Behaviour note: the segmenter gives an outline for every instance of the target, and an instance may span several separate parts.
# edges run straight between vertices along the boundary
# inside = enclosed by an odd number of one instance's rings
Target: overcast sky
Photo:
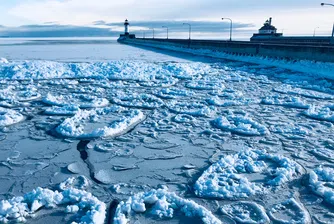
[[[177,22],[188,21],[197,25],[197,35],[213,35],[218,32],[227,32],[228,25],[221,21],[221,17],[231,17],[235,23],[235,34],[250,33],[258,29],[268,17],[273,17],[273,22],[280,32],[283,28],[286,35],[311,35],[317,26],[317,34],[330,35],[334,20],[334,7],[320,7],[321,0],[279,0],[275,1],[269,0],[139,0],[122,0],[118,1],[112,0],[0,0],[0,24],[7,28],[0,28],[0,32],[9,30],[17,32],[24,30],[26,32],[36,29],[36,27],[40,30],[56,28],[60,33],[63,27],[68,30],[72,28],[79,29],[90,29],[103,30],[104,34],[110,32],[114,34],[122,30],[121,23],[127,17],[132,25],[131,29],[134,31],[151,27],[161,28],[161,25],[166,24],[173,26],[172,32],[182,32],[182,28],[177,26]],[[33,26],[19,27],[23,25],[45,25],[41,27]],[[334,3],[334,0],[326,0],[330,3]],[[221,30],[218,24],[222,24]]]

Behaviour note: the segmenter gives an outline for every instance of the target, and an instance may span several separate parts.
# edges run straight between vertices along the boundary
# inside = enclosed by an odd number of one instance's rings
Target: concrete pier
[[[125,39],[119,40],[120,43],[153,47],[165,49],[167,47],[176,47],[172,50],[177,50],[177,48],[204,49],[231,54],[249,55],[256,56],[260,56],[298,60],[306,60],[326,62],[334,62],[334,45],[319,45],[304,43],[293,43],[289,44],[285,43],[261,43],[246,41],[226,41],[204,40],[173,39],[165,39],[139,38],[131,39],[127,38]]]

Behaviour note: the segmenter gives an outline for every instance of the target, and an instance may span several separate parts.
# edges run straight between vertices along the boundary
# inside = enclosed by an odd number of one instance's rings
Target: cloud
[[[41,25],[26,25],[18,27],[4,27],[0,28],[0,36],[13,37],[116,37],[123,32],[124,28],[123,22],[115,23],[109,23],[105,21],[94,21],[92,26],[78,26],[54,24],[54,22]],[[219,22],[197,21],[133,21],[131,24],[131,32],[141,35],[141,30],[147,30],[154,27],[157,35],[161,34],[165,34],[166,30],[161,27],[164,26],[169,26],[169,32],[175,36],[181,36],[188,31],[188,27],[183,26],[184,22],[192,24],[192,33],[201,33],[209,36],[213,36],[225,32],[229,31],[229,23]],[[254,25],[250,24],[234,23],[234,32],[238,32],[239,28],[242,32],[246,29],[255,30]]]
[[[222,22],[200,21],[195,21],[184,20],[180,21],[130,21],[131,30],[136,31],[146,29],[150,29],[155,28],[157,31],[162,30],[162,26],[167,26],[171,32],[183,32],[188,28],[183,26],[183,23],[187,23],[191,24],[192,31],[197,32],[209,32],[214,33],[218,32],[227,31],[230,29],[230,22],[226,22],[220,21]],[[236,30],[240,29],[251,28],[256,29],[254,24],[249,23],[249,24],[240,23],[236,21],[233,25],[233,29]],[[103,21],[99,21],[99,24],[103,24],[104,26],[117,27],[123,27],[123,22],[114,23],[110,23]]]
[[[115,37],[119,35],[119,32],[112,31],[111,29],[106,29],[91,27],[80,26],[60,25],[24,25],[26,26],[14,27],[2,27],[0,30],[0,36],[5,37],[104,37],[113,36]]]
[[[281,0],[277,1],[259,0],[182,0],[140,0],[123,0],[119,1],[111,0],[31,0],[17,0],[18,3],[6,10],[6,15],[0,15],[0,20],[5,21],[25,21],[25,24],[33,23],[40,24],[50,21],[56,21],[60,24],[64,25],[69,24],[79,26],[88,26],[93,20],[101,28],[105,28],[102,21],[110,21],[114,23],[120,22],[127,18],[131,21],[157,21],[170,20],[211,21],[221,22],[221,17],[231,17],[235,23],[250,23],[260,27],[265,20],[269,17],[273,17],[275,25],[280,29],[283,29],[290,34],[312,34],[314,27],[320,26],[320,29],[330,33],[332,27],[333,15],[333,8],[320,6],[321,0]],[[120,28],[113,27],[115,30]]]

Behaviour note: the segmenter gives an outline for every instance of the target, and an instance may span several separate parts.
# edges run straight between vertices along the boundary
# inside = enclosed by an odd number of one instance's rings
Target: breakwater
[[[255,43],[247,41],[226,41],[204,40],[167,39],[136,38],[134,39],[122,39],[118,41],[125,44],[146,46],[164,49],[185,51],[193,49],[198,51],[202,50],[207,52],[208,56],[210,56],[209,50],[210,51],[214,52],[213,56],[220,52],[226,54],[246,56],[253,56],[268,57],[298,60],[307,60],[325,62],[334,62],[334,46],[324,46],[303,44],[269,43]]]

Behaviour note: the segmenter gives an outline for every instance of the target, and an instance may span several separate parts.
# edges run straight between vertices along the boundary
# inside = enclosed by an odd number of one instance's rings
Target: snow
[[[265,224],[269,224],[270,220],[266,213],[265,209],[260,205],[254,202],[239,201],[241,202],[237,202],[230,204],[224,205],[220,208],[223,214],[227,215],[232,218],[237,222],[239,223],[252,224],[258,224],[256,223]]]
[[[69,105],[67,106],[60,107],[58,106],[53,106],[50,108],[48,108],[43,112],[47,115],[74,115],[81,110],[80,109],[78,106],[73,105]]]
[[[154,96],[155,95],[163,99],[173,99],[185,97],[189,96],[193,94],[191,91],[182,90],[174,88],[165,88],[167,89],[162,89],[154,92]]]
[[[309,183],[311,188],[314,193],[322,197],[329,203],[333,205],[334,205],[334,190],[332,186],[333,186],[334,182],[334,170],[333,168],[319,167],[309,172],[310,173],[309,178]]]
[[[298,97],[291,97],[285,96],[287,97],[282,97],[278,95],[274,95],[274,96],[267,97],[260,102],[267,105],[276,105],[290,107],[294,108],[307,109],[311,106],[304,101],[303,101]]]
[[[315,67],[310,70],[315,76],[279,68],[170,52],[166,54],[115,44],[119,51],[108,51],[105,58],[78,60],[70,55],[62,63],[61,56],[55,54],[53,61],[16,61],[0,62],[0,122],[7,124],[0,127],[0,190],[1,208],[5,211],[1,218],[11,221],[44,222],[54,223],[64,221],[84,222],[81,215],[93,217],[89,207],[81,207],[80,197],[72,189],[91,194],[109,205],[112,199],[125,200],[121,206],[131,213],[120,210],[119,222],[196,222],[205,217],[207,223],[218,218],[223,223],[259,223],[278,222],[289,223],[308,220],[308,212],[314,222],[332,223],[332,200],[333,136],[334,82],[329,79],[321,79],[323,70],[315,74]],[[18,218],[4,217],[14,204],[9,199],[38,188],[51,190],[56,196],[71,191],[70,201],[59,204],[37,200],[27,203],[27,215],[10,214]],[[120,59],[107,61],[108,55],[123,53],[123,47],[129,60]],[[69,52],[70,45],[51,45],[56,49]],[[160,193],[148,193],[165,186],[170,190]],[[71,52],[78,54],[74,48],[80,49],[79,45],[73,45]],[[29,46],[34,52],[45,49]],[[127,198],[136,198],[130,204],[126,204]],[[309,62],[304,71],[313,66],[314,62]],[[171,205],[173,201],[180,202],[179,206]],[[317,170],[320,165],[328,171]],[[145,199],[137,194],[149,195]],[[40,211],[47,207],[49,211]]]
[[[225,88],[224,84],[220,81],[218,80],[201,80],[197,81],[187,82],[185,86],[188,88],[198,90],[217,90],[215,89],[221,90]]]
[[[160,99],[152,95],[148,94],[134,94],[118,93],[116,97],[113,98],[113,103],[126,107],[132,107],[148,109],[154,109],[162,106],[164,102]]]
[[[238,106],[245,106],[253,104],[257,104],[260,102],[257,100],[241,98],[238,98],[223,100],[219,98],[221,97],[215,96],[206,100],[209,105],[219,106],[223,107]]]
[[[305,207],[299,202],[294,198],[290,198],[290,199],[276,205],[269,211],[269,215],[274,222],[281,223],[303,224],[310,224],[312,223],[310,215]]]
[[[184,52],[193,54],[198,56],[199,55],[213,57],[244,62],[258,64],[260,65],[273,66],[300,72],[311,75],[318,78],[325,78],[333,80],[334,78],[333,73],[334,67],[334,63],[324,62],[320,62],[305,60],[297,60],[279,59],[271,57],[266,57],[250,55],[245,55],[231,54],[210,49],[199,48],[192,48],[176,46],[172,44],[170,45],[163,45],[150,42],[141,43],[136,41],[134,44],[148,46],[161,49],[165,49],[174,51],[179,52]],[[131,39],[127,41],[131,44]]]
[[[183,78],[190,78],[195,77],[211,69],[210,66],[200,63],[190,63],[180,64],[171,62],[162,64],[152,62],[136,61],[122,61],[124,60],[108,62],[82,63],[65,63],[59,62],[38,60],[32,61],[24,61],[8,62],[4,59],[1,59],[0,66],[0,78],[5,79],[22,80],[35,79],[33,80],[49,79],[82,78],[108,79],[119,80],[132,80],[149,81],[162,76],[171,76]]]
[[[321,107],[312,105],[307,111],[304,111],[304,115],[313,119],[326,121],[333,122],[334,122],[334,113],[333,108],[325,106]]]
[[[212,165],[206,170],[204,172],[196,182],[194,188],[197,195],[201,197],[217,198],[228,199],[247,198],[254,195],[267,193],[268,189],[268,186],[279,187],[288,182],[298,177],[302,172],[301,166],[295,162],[285,157],[281,156],[272,155],[264,151],[247,149],[240,152],[240,153],[223,157],[216,163]],[[248,174],[256,174],[269,175],[269,181],[264,180],[253,182],[247,178]],[[270,168],[268,161],[270,161],[276,164],[274,168]]]
[[[79,94],[53,96],[49,92],[45,98],[43,98],[43,102],[49,105],[60,106],[64,106],[69,107],[73,106],[73,104],[81,108],[89,108],[104,107],[108,106],[109,102],[107,99],[89,95]]]
[[[202,103],[190,102],[175,101],[177,100],[168,102],[166,106],[173,112],[176,113],[184,114],[189,115],[196,117],[202,117],[200,116],[208,117],[212,117],[215,113],[215,109],[212,107],[210,107]]]
[[[14,110],[10,109],[8,109],[0,107],[0,127],[12,125],[20,122],[24,120],[26,118],[23,115]]]
[[[329,94],[316,91],[303,89],[299,88],[295,88],[290,85],[282,85],[282,86],[274,88],[274,91],[281,93],[299,95],[304,96],[309,98],[320,99],[334,99],[334,96],[333,96]]]
[[[63,205],[68,205],[65,211],[69,213],[75,213],[80,210],[86,212],[80,219],[78,223],[82,224],[86,223],[99,224],[103,224],[106,216],[106,205],[91,194],[83,190],[79,190],[74,188],[69,188],[62,191],[55,191],[45,188],[38,187],[34,190],[26,194],[22,197],[15,197],[8,200],[2,200],[0,203],[0,222],[8,222],[10,219],[18,222],[25,222],[29,218],[33,218],[35,213],[42,208],[52,208]]]
[[[241,115],[229,115],[225,117],[219,117],[213,121],[212,120],[212,125],[217,128],[234,133],[242,135],[253,136],[258,136],[270,134],[267,128],[263,125],[253,120],[253,119],[246,115],[245,116]]]
[[[148,192],[144,192],[136,194],[130,197],[127,201],[123,201],[118,205],[114,219],[114,224],[125,224],[130,222],[130,217],[134,213],[142,213],[149,212],[153,215],[161,219],[164,218],[173,218],[175,210],[180,210],[185,216],[192,217],[198,217],[202,219],[203,223],[210,224],[215,224],[222,223],[219,219],[215,217],[212,213],[202,206],[190,200],[184,199],[178,196],[174,193],[169,192],[165,189],[159,189],[157,190],[152,190]]]
[[[128,115],[124,116],[118,120],[113,122],[109,125],[102,128],[97,128],[89,132],[85,132],[84,122],[91,122],[98,119],[99,114],[104,115],[111,112],[119,110],[118,106],[106,111],[102,110],[92,110],[90,111],[82,110],[76,113],[73,117],[65,119],[56,129],[57,132],[63,136],[67,137],[83,139],[81,138],[87,138],[114,137],[123,133],[132,128],[145,119],[145,115],[141,111],[137,110],[129,111]]]

